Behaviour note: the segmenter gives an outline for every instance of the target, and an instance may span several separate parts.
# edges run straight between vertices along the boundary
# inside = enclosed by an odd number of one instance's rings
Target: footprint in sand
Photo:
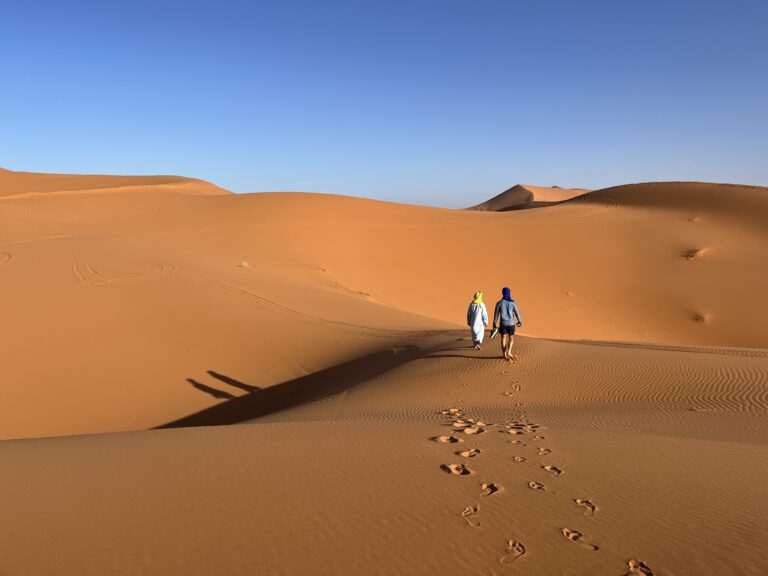
[[[501,564],[508,564],[519,558],[526,553],[526,547],[520,542],[516,540],[508,540],[506,554],[499,560]]]
[[[458,443],[463,442],[463,440],[456,438],[452,436],[435,436],[430,438],[432,441],[440,443]]]
[[[546,491],[547,489],[544,485],[544,484],[537,482],[533,481],[529,481],[528,484],[529,488],[535,490],[542,491]]]
[[[537,455],[541,456],[545,456],[550,454],[553,452],[548,448],[538,448]]]
[[[558,476],[562,474],[562,470],[553,465],[546,465],[541,467],[548,472],[552,473],[554,476]]]
[[[512,428],[508,429],[501,430],[498,432],[514,435],[520,435],[524,434],[524,432],[520,430]]]
[[[467,506],[461,515],[470,526],[475,527],[480,526],[480,522],[472,520],[470,517],[478,514],[479,508],[475,505],[470,505],[472,506]]]
[[[467,458],[471,458],[480,454],[481,450],[476,448],[472,448],[470,449],[456,452],[455,454],[462,457]]]
[[[520,463],[525,462],[528,460],[524,457],[520,456],[515,456],[513,459],[514,461]]]
[[[594,503],[589,500],[582,499],[577,497],[574,501],[578,506],[585,508],[584,515],[587,516],[592,516],[597,511],[597,507]]]
[[[456,475],[468,475],[473,473],[462,464],[441,464],[441,469],[446,472]]]
[[[534,436],[533,440],[536,441],[544,440],[546,438],[543,436]]]
[[[489,496],[501,490],[501,486],[497,484],[491,483],[483,483],[481,486],[482,496]]]
[[[576,543],[589,550],[595,551],[599,549],[599,547],[584,540],[583,534],[577,531],[567,528],[563,528],[561,531],[562,534],[571,541]]]
[[[627,572],[622,576],[654,576],[654,573],[648,565],[641,561],[633,560],[627,560]]]
[[[523,447],[527,446],[525,443],[519,440],[511,440],[510,442],[511,444],[519,447]]]
[[[485,430],[484,428],[477,426],[469,426],[471,427],[464,428],[463,431],[466,434],[471,435],[475,435],[483,433]]]

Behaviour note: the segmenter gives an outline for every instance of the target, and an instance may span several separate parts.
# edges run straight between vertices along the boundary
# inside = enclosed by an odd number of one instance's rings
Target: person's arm
[[[467,325],[471,327],[472,325],[472,303],[470,303],[468,307],[467,314]]]
[[[495,307],[494,315],[493,320],[493,327],[495,328],[497,325],[497,319],[500,313],[500,308],[501,302],[498,302]]]
[[[482,314],[482,318],[484,326],[488,326],[488,316],[487,309],[485,305],[486,304],[481,304]]]
[[[513,304],[513,312],[517,319],[517,327],[522,327],[522,321],[519,310],[519,309],[514,301]]]

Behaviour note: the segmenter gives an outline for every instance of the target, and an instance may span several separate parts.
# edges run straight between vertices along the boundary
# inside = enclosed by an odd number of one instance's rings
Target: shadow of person
[[[206,385],[191,378],[187,378],[186,381],[190,383],[193,387],[214,397],[218,399],[226,399],[231,400],[237,397],[226,391],[211,387]]]
[[[211,371],[207,373],[227,384],[249,391],[245,394],[235,397],[228,392],[204,385],[192,379],[187,379],[194,387],[209,394],[229,400],[156,427],[156,429],[235,424],[330,396],[374,377],[404,363],[411,361],[422,354],[417,346],[399,346],[366,356],[262,389],[245,384],[230,377]]]
[[[210,370],[206,372],[211,376],[229,385],[243,390],[247,392],[255,392],[261,390],[261,388],[257,386],[253,386],[242,382],[226,375]]]

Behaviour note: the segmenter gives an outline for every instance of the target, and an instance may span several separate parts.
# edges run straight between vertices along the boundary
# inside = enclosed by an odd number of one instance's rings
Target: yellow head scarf
[[[480,304],[483,302],[483,295],[482,291],[476,291],[474,295],[473,303]]]

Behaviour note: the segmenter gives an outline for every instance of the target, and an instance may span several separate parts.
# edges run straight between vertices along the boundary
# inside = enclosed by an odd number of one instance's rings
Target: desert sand
[[[760,317],[768,287],[768,188],[691,182],[635,184],[594,191],[517,186],[470,211],[427,208],[340,196],[298,193],[233,194],[205,181],[173,176],[143,177],[50,175],[0,171],[0,280],[3,290],[3,379],[0,409],[0,573],[33,575],[182,574],[606,574],[611,575],[764,574],[768,563],[768,487],[768,328]],[[491,311],[502,286],[510,286],[524,316],[512,363],[501,358],[498,338],[474,351],[463,320],[473,292],[482,289]]]

